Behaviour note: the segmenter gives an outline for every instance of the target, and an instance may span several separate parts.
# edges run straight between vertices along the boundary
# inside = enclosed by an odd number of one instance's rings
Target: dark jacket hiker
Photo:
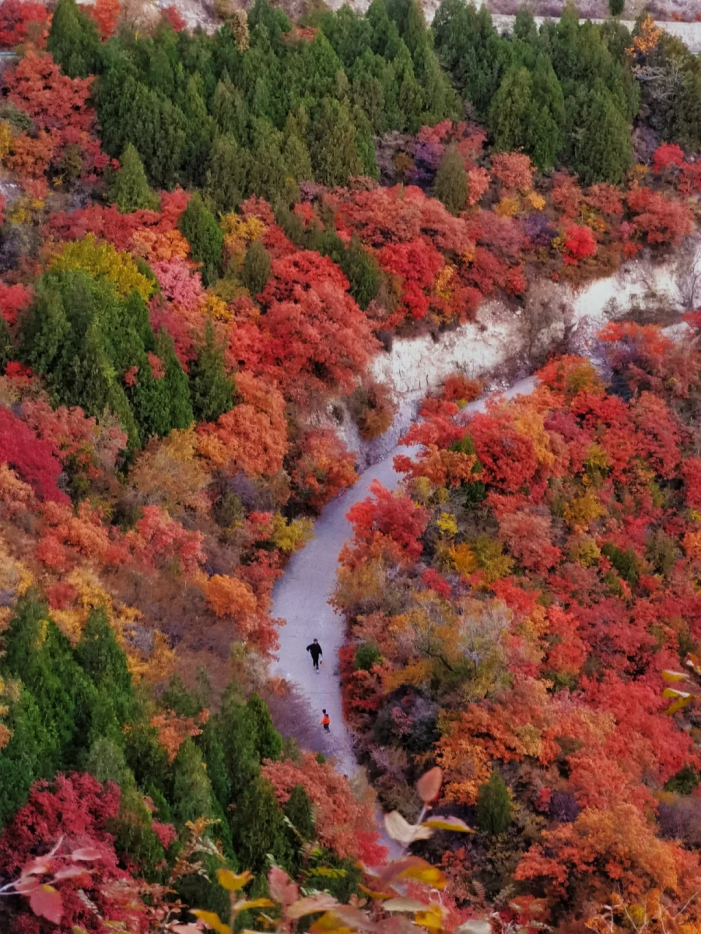
[[[305,648],[311,655],[314,667],[318,672],[319,668],[319,660],[323,653],[317,639],[314,639],[312,643]]]

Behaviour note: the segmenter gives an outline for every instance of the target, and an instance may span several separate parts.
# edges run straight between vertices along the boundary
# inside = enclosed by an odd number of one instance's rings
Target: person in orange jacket
[[[326,709],[323,709],[322,713],[323,713],[321,724],[326,732],[330,732],[330,718],[327,713]]]

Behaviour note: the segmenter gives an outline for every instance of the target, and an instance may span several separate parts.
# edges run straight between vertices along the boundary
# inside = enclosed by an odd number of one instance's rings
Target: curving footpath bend
[[[367,497],[370,485],[376,478],[388,489],[396,488],[400,478],[393,468],[393,454],[416,452],[417,448],[398,447],[384,460],[366,469],[354,487],[328,505],[314,526],[315,538],[304,549],[293,556],[283,577],[277,582],[273,594],[272,616],[284,619],[287,623],[279,631],[280,646],[279,657],[273,668],[275,674],[285,679],[308,704],[310,714],[319,724],[325,707],[331,719],[331,733],[327,736],[320,725],[313,750],[334,758],[338,770],[350,778],[358,769],[350,732],[343,720],[340,683],[338,673],[338,652],[344,641],[344,623],[328,603],[335,586],[338,558],[343,545],[353,532],[346,516],[351,506]],[[323,664],[318,674],[313,669],[311,659],[305,647],[317,637],[323,649]],[[530,393],[536,383],[532,376],[518,382],[502,395],[508,397]],[[468,405],[463,412],[483,411],[487,396]]]

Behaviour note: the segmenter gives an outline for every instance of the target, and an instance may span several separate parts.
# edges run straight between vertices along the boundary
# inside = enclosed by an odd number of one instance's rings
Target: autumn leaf
[[[405,846],[407,846],[416,840],[427,839],[432,836],[432,832],[429,828],[418,825],[410,825],[400,813],[395,810],[384,816],[384,822],[386,831],[389,837]]]
[[[454,934],[491,934],[491,923],[485,919],[470,919],[470,920],[456,928]]]
[[[45,874],[50,871],[50,860],[47,855],[33,860],[22,868],[21,875],[23,879],[29,876]]]
[[[318,893],[320,894],[305,897],[300,899],[289,906],[286,910],[287,917],[293,920],[297,920],[307,915],[317,912],[324,912],[334,908],[340,903],[332,896],[325,893]]]
[[[63,914],[63,905],[61,897],[59,893],[53,886],[47,885],[42,885],[31,893],[29,900],[30,906],[35,915],[46,919],[56,925],[60,924]]]
[[[444,830],[467,833],[477,833],[460,819],[456,817],[452,817],[434,816],[423,822],[422,826],[428,827],[435,830]]]
[[[417,900],[404,897],[389,898],[383,905],[384,910],[391,912],[415,912],[424,909],[425,905]]]
[[[386,893],[378,892],[372,890],[361,884],[358,884],[358,889],[364,894],[375,900],[380,900],[392,898],[390,894]]]
[[[53,880],[55,881],[59,881],[90,873],[91,870],[85,867],[75,866],[67,866],[54,873]]]
[[[441,768],[436,766],[421,776],[417,783],[417,791],[422,801],[426,804],[430,804],[437,800],[442,786],[443,778],[443,774]]]
[[[427,907],[422,905],[423,910],[417,911],[414,917],[415,923],[432,931],[441,931],[443,927],[443,911],[439,905],[433,904]]]
[[[234,904],[233,909],[236,913],[246,910],[257,908],[268,908],[275,907],[276,903],[266,898],[257,898],[259,899],[247,900],[242,900]]]
[[[293,883],[288,874],[278,867],[273,867],[268,874],[268,885],[270,894],[273,899],[284,906],[290,905],[297,900],[299,892],[297,885]]]
[[[94,861],[102,858],[102,854],[100,850],[94,847],[84,847],[71,852],[71,859],[74,861]]]
[[[232,934],[231,928],[222,922],[221,921],[216,913],[198,909],[195,909],[191,912],[205,924],[217,932],[217,934]]]
[[[440,869],[427,863],[423,865],[409,866],[400,873],[398,879],[410,879],[440,890],[445,889],[447,882],[446,878]]]
[[[224,868],[217,869],[217,879],[220,885],[228,891],[237,891],[244,887],[253,877],[252,873],[247,870],[240,874],[236,874],[232,871]]]
[[[668,682],[677,682],[685,680],[687,677],[686,673],[668,670],[664,670],[660,673],[663,679]]]

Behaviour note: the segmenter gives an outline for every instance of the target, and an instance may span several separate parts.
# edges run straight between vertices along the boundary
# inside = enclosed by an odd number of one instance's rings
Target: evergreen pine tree
[[[205,768],[202,753],[192,739],[187,739],[180,747],[173,764],[173,785],[172,808],[173,818],[178,826],[183,826],[188,821],[193,821],[201,817],[215,817],[212,787]]]
[[[241,91],[235,87],[228,76],[218,82],[216,86],[212,104],[212,114],[221,133],[225,135],[231,135],[240,143],[245,143],[249,118],[247,105]]]
[[[221,266],[223,243],[223,234],[214,216],[205,206],[199,193],[195,193],[191,198],[186,209],[179,218],[178,226],[180,231],[189,242],[193,259],[202,264],[202,276],[204,284],[208,285],[215,281],[219,274]]]
[[[242,268],[242,280],[251,295],[256,295],[263,290],[271,274],[272,266],[270,256],[261,241],[256,240],[250,245],[246,253]]]
[[[362,174],[363,165],[358,153],[356,128],[352,122],[347,105],[327,97],[322,100],[319,111],[311,126],[312,144],[310,148],[315,179],[325,185],[334,186],[347,184],[349,177]]]
[[[160,359],[164,369],[163,386],[168,402],[168,426],[167,430],[188,428],[195,420],[191,403],[188,379],[182,368],[174,349],[173,340],[165,329],[161,329],[156,339],[156,354]]]
[[[563,146],[566,117],[564,97],[560,83],[547,56],[539,54],[531,75],[532,84],[533,116],[526,150],[538,167],[543,171],[552,169]]]
[[[608,0],[610,14],[615,17],[619,16],[623,13],[625,6],[625,0]]]
[[[273,787],[267,780],[257,777],[247,785],[232,814],[231,825],[234,848],[242,864],[256,874],[265,870],[267,866],[267,854],[271,854],[280,866],[290,868],[294,862],[295,850],[291,841],[291,834],[286,824],[284,815],[277,802]]]
[[[247,702],[246,707],[247,714],[255,736],[255,745],[259,760],[268,759],[274,760],[279,758],[283,750],[282,738],[274,727],[267,705],[257,694],[253,694]]]
[[[354,236],[349,245],[342,253],[338,261],[350,284],[350,293],[361,308],[366,309],[370,303],[377,295],[380,284],[380,274],[379,267],[374,259],[368,253],[358,238]]]
[[[92,610],[85,624],[79,641],[75,650],[75,660],[92,680],[99,694],[108,699],[115,717],[120,726],[124,724],[134,712],[135,702],[134,690],[125,655],[117,643],[114,633],[103,607]]]
[[[4,373],[7,363],[13,359],[13,343],[8,324],[2,316],[0,316],[0,376]]]
[[[94,21],[80,10],[75,0],[59,0],[53,15],[51,27],[47,41],[47,49],[65,74],[72,78],[86,77],[99,71],[100,55],[101,50],[98,30]]]
[[[212,205],[222,214],[230,212],[237,208],[249,189],[250,161],[250,154],[239,146],[233,136],[218,136],[214,142],[207,174],[207,196]]]
[[[291,789],[290,796],[284,808],[284,812],[304,841],[308,842],[313,840],[315,830],[313,805],[302,784],[298,784]]]
[[[115,175],[110,188],[110,198],[117,206],[121,213],[129,213],[141,209],[155,209],[158,204],[158,198],[150,191],[144,168],[136,148],[130,143],[120,157],[120,168]]]
[[[489,781],[480,786],[478,793],[477,810],[477,825],[484,832],[495,835],[505,832],[511,821],[511,805],[507,787],[498,772],[493,771]]]
[[[56,770],[75,767],[88,743],[90,727],[96,695],[95,687],[77,662],[68,640],[48,616],[47,606],[31,593],[18,601],[14,618],[4,636],[5,652],[0,669],[3,677],[20,679],[35,701],[43,723],[47,729],[49,741],[42,754],[45,768]]]
[[[434,185],[434,194],[452,214],[457,214],[465,208],[468,195],[468,181],[462,158],[456,144],[452,143],[447,148],[436,174]]]
[[[589,185],[598,182],[621,183],[632,163],[631,128],[629,124],[616,106],[609,92],[600,86],[591,92],[584,110],[584,117],[580,134],[575,143],[573,168],[580,177],[582,184]]]
[[[489,126],[494,136],[495,146],[505,152],[527,147],[531,133],[534,116],[534,108],[532,92],[532,82],[530,74],[525,67],[514,68],[507,72],[492,102],[489,113]]]
[[[112,781],[121,786],[135,783],[134,777],[127,765],[123,745],[108,737],[98,737],[91,746],[83,768],[98,781],[102,783]]]
[[[225,370],[223,351],[217,344],[212,321],[208,320],[205,330],[204,341],[200,347],[197,357],[190,365],[190,395],[193,412],[197,421],[214,422],[223,414],[231,409],[234,403],[234,382]]]
[[[17,695],[10,705],[8,713],[2,719],[11,735],[0,756],[0,830],[24,804],[30,787],[36,779],[53,777],[59,760],[54,737],[51,732],[51,720],[45,721],[38,704],[30,691],[17,680],[15,688]],[[7,672],[3,670],[3,677],[8,681]]]

